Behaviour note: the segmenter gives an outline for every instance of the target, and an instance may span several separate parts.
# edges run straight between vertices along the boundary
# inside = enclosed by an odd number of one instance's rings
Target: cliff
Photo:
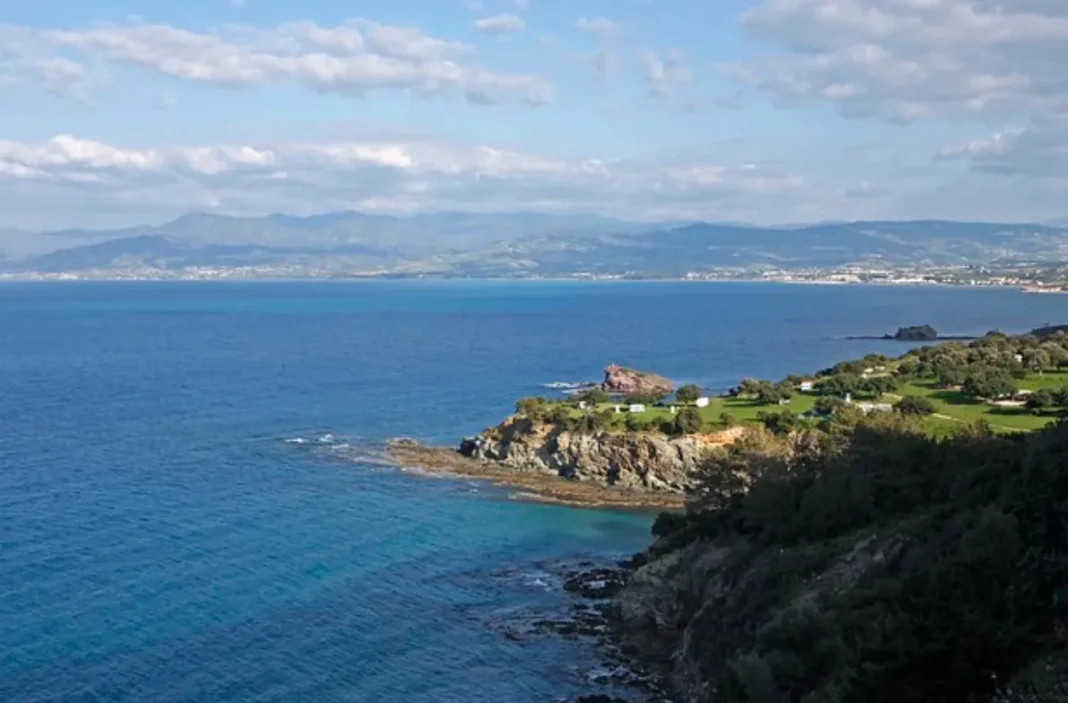
[[[1068,423],[1031,436],[998,436],[972,429],[942,440],[929,439],[901,418],[876,418],[811,436],[736,442],[706,469],[687,513],[661,516],[653,528],[658,540],[626,566],[625,586],[609,607],[617,641],[625,652],[659,670],[671,684],[678,703],[769,701],[888,703],[943,701],[1008,703],[1068,701],[1068,607],[1063,596],[1068,574],[1065,528],[1068,522]],[[717,470],[745,466],[754,480],[741,491],[724,491],[715,478]]]
[[[691,485],[700,463],[711,449],[727,444],[745,430],[738,428],[712,434],[671,437],[657,433],[628,432],[622,433],[606,431],[589,433],[567,431],[548,423],[535,423],[521,417],[514,417],[476,437],[463,442],[459,453],[471,459],[499,464],[517,472],[534,472],[577,481],[641,491],[681,494]]]

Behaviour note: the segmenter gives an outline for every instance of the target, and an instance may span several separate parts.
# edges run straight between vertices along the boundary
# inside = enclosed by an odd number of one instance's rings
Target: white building
[[[588,402],[586,401],[580,401],[578,405],[579,409],[584,410],[588,408]]]
[[[856,407],[865,413],[878,412],[893,412],[893,406],[885,403],[861,402],[856,404]]]
[[[799,386],[799,390],[803,392],[812,392],[814,389],[814,382],[810,381],[802,381]]]
[[[699,397],[695,402],[696,407],[701,408],[708,407],[710,403],[710,399],[707,397]]]
[[[629,413],[644,413],[646,410],[646,406],[643,404],[631,404],[629,407]]]

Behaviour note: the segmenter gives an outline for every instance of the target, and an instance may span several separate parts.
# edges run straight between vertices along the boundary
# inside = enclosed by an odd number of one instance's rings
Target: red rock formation
[[[606,392],[630,395],[634,394],[649,395],[666,395],[674,391],[674,386],[669,380],[659,375],[635,370],[612,364],[604,369],[605,378],[601,386]]]

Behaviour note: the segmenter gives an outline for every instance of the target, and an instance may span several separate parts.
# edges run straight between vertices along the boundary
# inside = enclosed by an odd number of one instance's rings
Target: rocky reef
[[[604,370],[604,380],[601,385],[602,390],[609,393],[624,395],[645,395],[658,397],[670,394],[674,389],[674,385],[666,378],[657,374],[628,368],[613,364],[609,364]]]
[[[712,434],[671,437],[657,433],[624,433],[608,431],[589,433],[567,431],[551,424],[537,424],[521,417],[512,417],[500,425],[462,443],[459,452],[466,457],[485,462],[492,462],[518,472],[538,473],[579,482],[646,492],[683,495],[691,484],[702,460],[711,449],[727,444],[745,430],[738,428]]]

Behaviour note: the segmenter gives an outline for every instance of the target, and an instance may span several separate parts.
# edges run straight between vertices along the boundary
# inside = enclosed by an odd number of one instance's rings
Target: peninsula
[[[926,435],[940,440],[980,423],[994,433],[1031,432],[1054,422],[1068,410],[1068,333],[1058,330],[1040,338],[1032,334],[1013,338],[994,332],[970,343],[950,342],[914,349],[895,359],[875,353],[804,376],[790,376],[779,381],[744,379],[726,395],[710,396],[690,384],[677,388],[664,376],[609,364],[603,383],[554,398],[535,397],[518,400],[514,415],[453,447],[426,447],[407,439],[390,443],[390,454],[397,463],[433,473],[480,477],[514,488],[521,497],[584,505],[634,507],[670,507],[683,505],[710,458],[757,431],[789,436],[798,432],[854,426],[860,417],[884,413],[912,423]]]
[[[450,473],[485,477],[546,498],[608,506],[669,505],[653,524],[654,544],[612,572],[601,568],[567,579],[574,589],[600,597],[610,640],[622,653],[659,675],[674,701],[744,703],[755,701],[988,701],[992,703],[1060,702],[1068,678],[1067,611],[1061,596],[1068,577],[1065,526],[1068,522],[1068,423],[1056,422],[1068,412],[1068,333],[1053,327],[1044,334],[1013,337],[992,333],[970,343],[950,342],[914,349],[895,359],[874,355],[840,363],[810,376],[771,381],[744,378],[729,395],[711,398],[689,385],[652,405],[594,389],[562,399],[521,399],[513,416],[450,451],[397,442],[392,447],[395,460]]]

